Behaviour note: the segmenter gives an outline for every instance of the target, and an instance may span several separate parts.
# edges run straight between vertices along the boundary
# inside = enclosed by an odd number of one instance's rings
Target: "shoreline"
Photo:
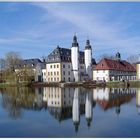
[[[140,87],[140,81],[129,81],[129,85],[128,87],[127,82],[116,81],[114,82],[109,82],[103,83],[105,82],[96,83],[92,81],[88,82],[69,82],[65,83],[57,82],[53,82],[49,83],[45,82],[34,82],[30,83],[26,82],[18,83],[0,83],[0,88],[13,87],[21,87],[25,86],[33,88],[31,87],[39,87],[37,88],[42,87],[63,87],[61,88],[66,87],[77,87],[92,88],[100,87],[102,88],[106,87],[111,88],[116,87],[120,88],[118,87],[122,88],[123,86],[123,88],[134,87]]]

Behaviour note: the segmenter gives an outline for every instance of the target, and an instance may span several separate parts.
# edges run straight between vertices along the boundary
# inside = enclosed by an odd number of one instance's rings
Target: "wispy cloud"
[[[15,48],[21,46],[21,51],[31,49],[34,54],[36,49],[39,49],[42,54],[46,51],[46,56],[54,48],[58,45],[65,47],[70,48],[71,46],[72,37],[75,32],[77,33],[79,42],[81,49],[84,49],[85,44],[85,40],[89,37],[93,46],[93,53],[94,57],[107,53],[113,54],[119,51],[124,54],[128,54],[124,56],[126,57],[130,55],[139,53],[140,49],[140,37],[139,24],[140,20],[138,19],[140,11],[138,10],[140,5],[136,6],[131,5],[127,6],[127,3],[121,5],[117,3],[82,3],[84,4],[78,3],[29,3],[22,5],[18,3],[14,3],[13,5],[9,5],[12,13],[15,12],[15,19],[18,18],[17,13],[21,12],[20,16],[23,16],[26,20],[21,23],[21,28],[13,28],[5,26],[7,32],[6,36],[0,35],[0,41],[1,47],[4,43],[4,45],[15,45]],[[29,10],[27,14],[26,10],[27,10],[32,7],[32,10]],[[16,23],[9,22],[10,26],[11,25]],[[28,23],[31,19],[32,23]],[[9,16],[9,19],[14,19]],[[27,15],[29,15],[33,15],[28,17]],[[25,9],[22,7],[26,7]]]
[[[89,36],[92,40],[95,46],[94,46],[97,52],[99,51],[111,49],[117,50],[130,54],[137,53],[140,49],[140,37],[139,35],[135,36],[135,35],[132,36],[128,34],[128,29],[132,27],[132,23],[127,23],[122,21],[123,17],[128,16],[127,9],[123,9],[124,12],[117,17],[116,15],[115,21],[107,20],[104,16],[104,13],[99,12],[95,10],[93,10],[92,9],[92,13],[86,9],[87,10],[81,10],[80,7],[74,5],[73,7],[68,5],[55,4],[51,4],[39,3],[35,5],[45,10],[47,15],[48,14],[49,14],[53,16],[56,20],[60,20],[67,23],[67,22],[73,25],[79,34],[84,34]],[[95,8],[96,9],[93,4],[93,9]],[[133,50],[132,52],[132,48],[136,48]],[[109,16],[110,15],[105,15],[105,16]]]

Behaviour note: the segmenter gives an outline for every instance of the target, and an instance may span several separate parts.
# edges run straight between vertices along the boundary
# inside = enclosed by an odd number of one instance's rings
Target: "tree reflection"
[[[128,89],[114,88],[110,89],[106,88],[102,89],[103,88],[90,89],[78,88],[74,88],[66,87],[68,88],[52,87],[38,88],[19,87],[15,87],[11,88],[1,89],[2,97],[2,106],[8,113],[11,119],[17,119],[23,116],[24,110],[30,110],[39,111],[43,109],[48,111],[51,115],[53,117],[61,123],[63,121],[70,118],[74,126],[76,134],[78,132],[80,124],[80,116],[84,114],[85,120],[86,120],[86,124],[89,128],[92,126],[94,118],[93,116],[94,110],[93,108],[98,104],[101,108],[101,109],[105,111],[109,109],[113,108],[117,115],[121,114],[121,105],[130,102],[133,97],[135,97],[136,91],[137,90],[132,88]],[[136,105],[139,110],[140,104],[140,90],[137,91],[136,101]]]

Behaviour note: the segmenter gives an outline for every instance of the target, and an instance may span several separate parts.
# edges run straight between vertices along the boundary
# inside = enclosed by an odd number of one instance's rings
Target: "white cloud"
[[[116,22],[112,21],[105,20],[105,18],[99,13],[94,10],[92,10],[96,12],[93,13],[89,13],[91,12],[84,10],[84,13],[78,6],[74,6],[64,5],[51,3],[47,4],[43,3],[36,3],[38,4],[33,4],[45,10],[47,14],[51,14],[57,20],[61,20],[62,22],[71,24],[79,31],[77,32],[81,31],[81,33],[89,36],[92,40],[95,45],[97,51],[101,51],[103,49],[113,49],[117,51],[117,50],[128,53],[129,54],[138,53],[138,51],[140,51],[139,47],[140,43],[140,37],[138,36],[131,36],[127,34],[128,30],[127,29],[131,27],[133,23],[123,23],[122,17],[126,17],[127,12],[119,15],[118,19],[117,20],[117,16],[115,21]],[[133,50],[132,52],[132,48],[136,48]]]

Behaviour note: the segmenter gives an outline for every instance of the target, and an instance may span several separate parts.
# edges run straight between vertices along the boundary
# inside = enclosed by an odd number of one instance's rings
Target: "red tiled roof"
[[[113,60],[105,58],[103,59],[97,64],[95,69],[98,70],[113,70],[124,71],[128,71],[135,72],[136,70],[133,65],[128,62],[123,60],[117,61],[118,60]]]
[[[97,100],[97,103],[105,110],[106,110],[113,107],[123,105],[121,104],[128,103],[130,100],[131,102],[131,99],[136,95],[133,94],[131,95],[124,95],[114,99],[112,99],[108,101],[103,100],[101,101],[102,100]]]

